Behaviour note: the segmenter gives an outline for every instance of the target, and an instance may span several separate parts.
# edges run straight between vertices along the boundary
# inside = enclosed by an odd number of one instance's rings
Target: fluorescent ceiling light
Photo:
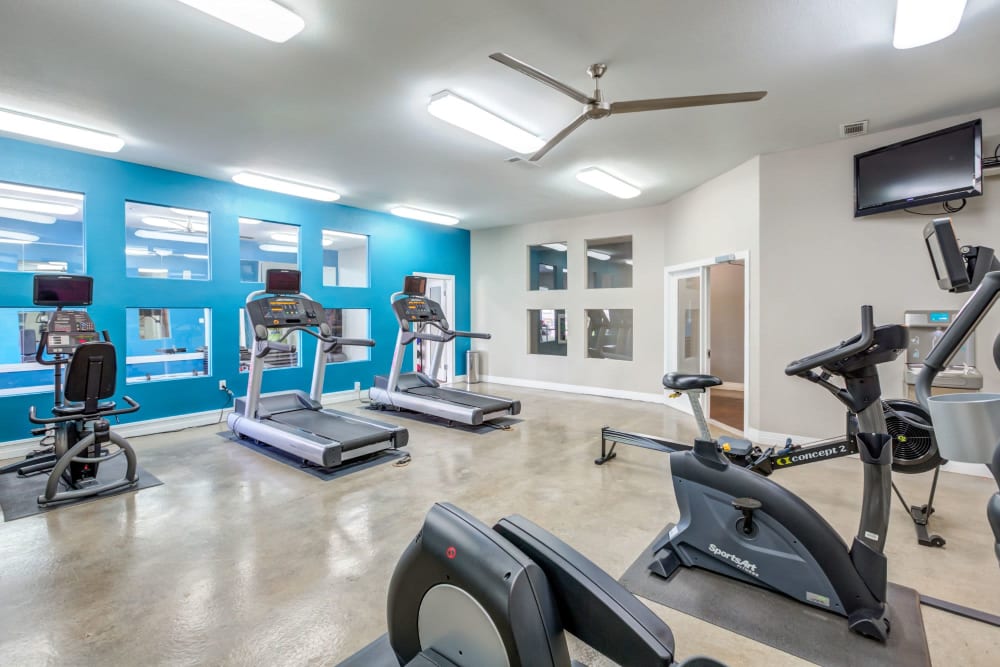
[[[633,266],[633,260],[631,259],[626,259],[625,258],[624,263],[630,266]]]
[[[38,241],[40,237],[38,235],[11,231],[4,230],[0,230],[0,240],[9,243],[32,243]]]
[[[966,4],[966,0],[897,0],[893,46],[898,49],[907,49],[921,46],[941,40],[953,34],[959,26]]]
[[[175,208],[171,207],[170,210],[176,214],[191,217],[195,217],[205,219],[209,217],[209,213],[202,211],[198,211],[186,209],[179,208]]]
[[[560,252],[565,252],[568,250],[568,246],[563,243],[545,243],[541,246]]]
[[[193,234],[163,232],[152,230],[140,229],[135,232],[136,237],[146,239],[154,240],[171,241],[207,245],[209,241],[207,236],[201,236]]]
[[[233,181],[244,186],[267,190],[284,194],[327,202],[332,202],[340,199],[340,195],[332,190],[248,172],[240,172],[232,177]]]
[[[41,271],[48,271],[63,272],[68,269],[68,264],[64,262],[45,262],[36,264],[36,270]]]
[[[0,190],[4,194],[11,192],[49,198],[66,199],[77,201],[83,201],[85,197],[82,193],[48,189],[30,186],[26,186],[9,183],[0,183]]]
[[[600,251],[592,250],[588,250],[587,253],[588,257],[594,258],[594,259],[602,261],[606,261],[610,259],[612,255]]]
[[[624,199],[629,199],[637,196],[642,193],[639,189],[597,168],[588,168],[577,173],[576,178],[580,181],[614,196]]]
[[[202,254],[194,254],[184,253],[182,256],[189,259],[206,260],[208,259],[208,255]]]
[[[339,231],[327,230],[322,231],[323,236],[334,236],[351,239],[366,240],[367,236],[366,235],[343,232]]]
[[[148,248],[144,247],[128,247],[128,245],[125,249],[125,254],[128,256],[147,256],[153,254]]]
[[[431,97],[427,111],[436,117],[463,129],[521,154],[533,153],[545,144],[544,140],[475,105],[449,91],[443,91]]]
[[[52,224],[56,222],[56,218],[52,216],[6,209],[0,209],[0,218],[6,218],[41,224]]]
[[[284,43],[296,35],[304,29],[305,21],[295,13],[271,0],[179,0],[185,4],[248,32],[273,42]]]
[[[244,225],[242,224],[251,225],[256,225],[261,224],[260,220],[249,218],[239,217],[238,220],[239,224]]]
[[[568,273],[568,269],[567,268],[563,268],[562,271],[564,273]]]
[[[290,254],[299,252],[296,246],[281,245],[275,244],[259,244],[259,249],[266,252],[283,253],[288,253]]]
[[[282,232],[274,232],[269,235],[273,240],[285,243],[298,243],[298,233]]]
[[[168,269],[164,268],[138,268],[138,273],[146,275],[163,275],[168,273]]]
[[[398,206],[389,210],[393,215],[441,225],[455,225],[459,223],[458,219],[454,217],[422,210],[406,206]]]
[[[161,248],[154,248],[153,251],[156,255],[163,257],[164,256],[170,256],[173,254],[173,250],[169,249]]]
[[[125,142],[117,136],[84,128],[0,108],[0,131],[101,152],[114,153],[122,149]]]
[[[80,211],[79,206],[68,204],[48,202],[0,196],[0,208],[46,214],[60,216],[69,216],[74,215]]]

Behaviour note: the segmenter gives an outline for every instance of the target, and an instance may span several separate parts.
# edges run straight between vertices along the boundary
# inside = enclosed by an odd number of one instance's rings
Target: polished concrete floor
[[[602,424],[686,439],[693,435],[688,416],[651,404],[494,386],[494,392],[523,399],[523,421],[511,430],[475,435],[386,413],[379,416],[410,427],[412,462],[406,467],[381,466],[326,483],[218,437],[219,425],[134,439],[143,465],[165,482],[162,486],[0,525],[0,665],[335,665],[384,631],[386,585],[398,557],[433,502],[447,499],[488,522],[518,512],[556,533],[617,577],[666,522],[678,518],[664,455],[628,447],[608,466],[593,465]],[[918,547],[904,510],[894,505],[888,545],[891,579],[932,595],[1000,614],[1000,577],[984,515],[985,500],[995,489],[990,480],[943,474],[935,526],[949,541],[945,550]],[[783,471],[780,481],[808,499],[846,538],[855,530],[862,473],[856,460],[844,459]],[[803,665],[801,660],[674,611],[651,605],[673,628],[679,658],[705,653],[734,665]],[[924,620],[935,664],[1000,665],[1000,630],[925,608]],[[930,479],[902,478],[899,483],[915,501]]]

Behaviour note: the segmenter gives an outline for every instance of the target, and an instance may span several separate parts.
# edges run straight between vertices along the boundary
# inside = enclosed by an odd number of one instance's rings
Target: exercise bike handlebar
[[[804,375],[811,370],[862,352],[870,347],[874,340],[874,324],[873,309],[871,305],[864,305],[861,309],[862,328],[861,333],[840,343],[839,345],[795,361],[789,363],[785,370],[785,374],[791,376]]]
[[[36,416],[36,406],[30,406],[29,411],[29,421],[36,424],[50,424],[74,421],[78,421],[85,417],[102,418],[135,412],[140,409],[140,404],[126,394],[121,397],[129,406],[128,408],[120,408],[93,414],[94,415],[85,415],[80,413],[48,418],[40,418]]]

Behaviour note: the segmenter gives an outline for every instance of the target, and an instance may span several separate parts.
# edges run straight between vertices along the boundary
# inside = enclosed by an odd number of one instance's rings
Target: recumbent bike
[[[34,275],[34,305],[56,306],[56,310],[41,330],[35,357],[37,364],[54,368],[54,404],[51,417],[38,417],[35,405],[29,409],[29,421],[42,426],[31,431],[33,435],[42,436],[45,447],[29,453],[25,460],[0,469],[0,474],[16,472],[21,478],[48,473],[45,490],[37,499],[38,505],[45,507],[135,487],[139,482],[137,460],[134,449],[126,439],[110,429],[109,417],[136,412],[141,406],[129,396],[121,397],[128,407],[117,409],[115,401],[107,400],[115,395],[117,367],[115,349],[106,331],[99,335],[92,320],[85,311],[62,310],[66,307],[91,305],[93,280],[89,276]],[[126,463],[124,476],[113,479],[100,479],[99,472],[101,465],[119,456],[124,456]]]

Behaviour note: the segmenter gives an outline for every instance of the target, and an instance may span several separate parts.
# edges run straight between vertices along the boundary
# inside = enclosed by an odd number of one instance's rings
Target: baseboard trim
[[[228,414],[232,412],[232,408],[228,407],[221,410],[221,423],[219,409],[113,425],[114,431],[126,438],[131,438],[181,430],[188,428],[215,424],[224,425]],[[38,448],[38,438],[28,438],[0,443],[0,460],[23,457],[31,451]],[[357,395],[354,389],[324,394],[322,404],[327,407],[357,399]]]
[[[664,394],[658,394],[580,385],[568,384],[518,378],[487,375],[482,377],[482,381],[495,384],[580,394],[639,401],[660,404],[666,403]]]

